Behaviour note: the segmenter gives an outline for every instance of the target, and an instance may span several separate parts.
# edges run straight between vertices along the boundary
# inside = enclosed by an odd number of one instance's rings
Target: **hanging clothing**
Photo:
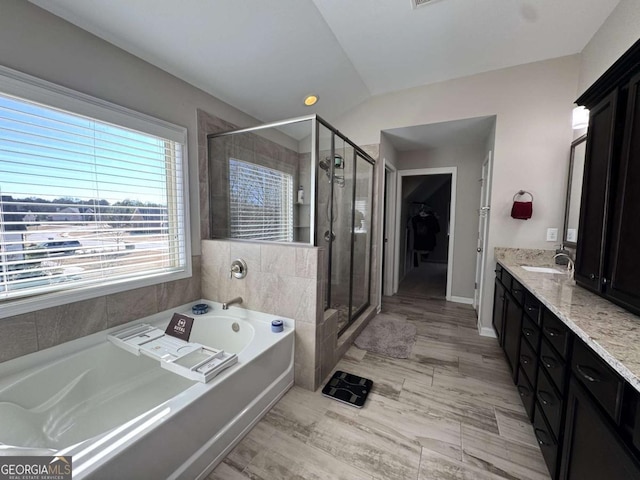
[[[436,245],[436,236],[440,231],[439,223],[434,214],[430,212],[424,213],[422,212],[412,218],[412,224],[414,235],[414,242],[413,249],[417,251],[423,251],[432,252]]]

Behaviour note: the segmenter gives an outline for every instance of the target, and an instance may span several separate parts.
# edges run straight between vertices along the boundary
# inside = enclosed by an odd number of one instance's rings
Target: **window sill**
[[[66,291],[61,291],[0,302],[0,319],[33,312],[49,308],[105,296],[136,289],[184,279],[192,276],[191,260],[189,257],[184,271],[160,274],[136,279],[128,279],[97,286],[93,285]]]

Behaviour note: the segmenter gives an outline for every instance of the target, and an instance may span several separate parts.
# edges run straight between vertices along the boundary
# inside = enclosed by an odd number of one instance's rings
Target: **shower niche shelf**
[[[194,342],[188,342],[166,334],[161,330],[148,324],[141,324],[119,330],[107,336],[108,340],[118,347],[138,356],[142,354],[159,362],[162,368],[192,380],[207,383],[225,369],[237,363],[237,355],[229,353]]]

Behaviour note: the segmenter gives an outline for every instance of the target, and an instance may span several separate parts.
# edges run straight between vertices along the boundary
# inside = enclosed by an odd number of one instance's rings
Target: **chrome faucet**
[[[222,304],[222,309],[224,310],[228,310],[229,306],[233,305],[234,304],[239,304],[243,303],[243,301],[242,297],[236,297]]]
[[[571,257],[571,256],[566,253],[561,252],[556,254],[552,257],[555,259],[561,256],[563,256],[567,258],[568,262],[567,266],[567,270],[571,273],[571,277],[573,280],[573,276],[575,271],[575,265],[574,261]]]

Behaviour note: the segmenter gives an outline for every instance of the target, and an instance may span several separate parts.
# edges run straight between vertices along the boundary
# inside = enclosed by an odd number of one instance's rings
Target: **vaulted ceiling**
[[[204,90],[262,121],[272,121],[316,112],[330,121],[374,95],[516,65],[579,53],[615,7],[620,0],[432,0],[424,6],[413,8],[410,0],[30,0],[41,7]],[[302,100],[305,95],[314,92],[321,99],[315,107],[303,107]]]

